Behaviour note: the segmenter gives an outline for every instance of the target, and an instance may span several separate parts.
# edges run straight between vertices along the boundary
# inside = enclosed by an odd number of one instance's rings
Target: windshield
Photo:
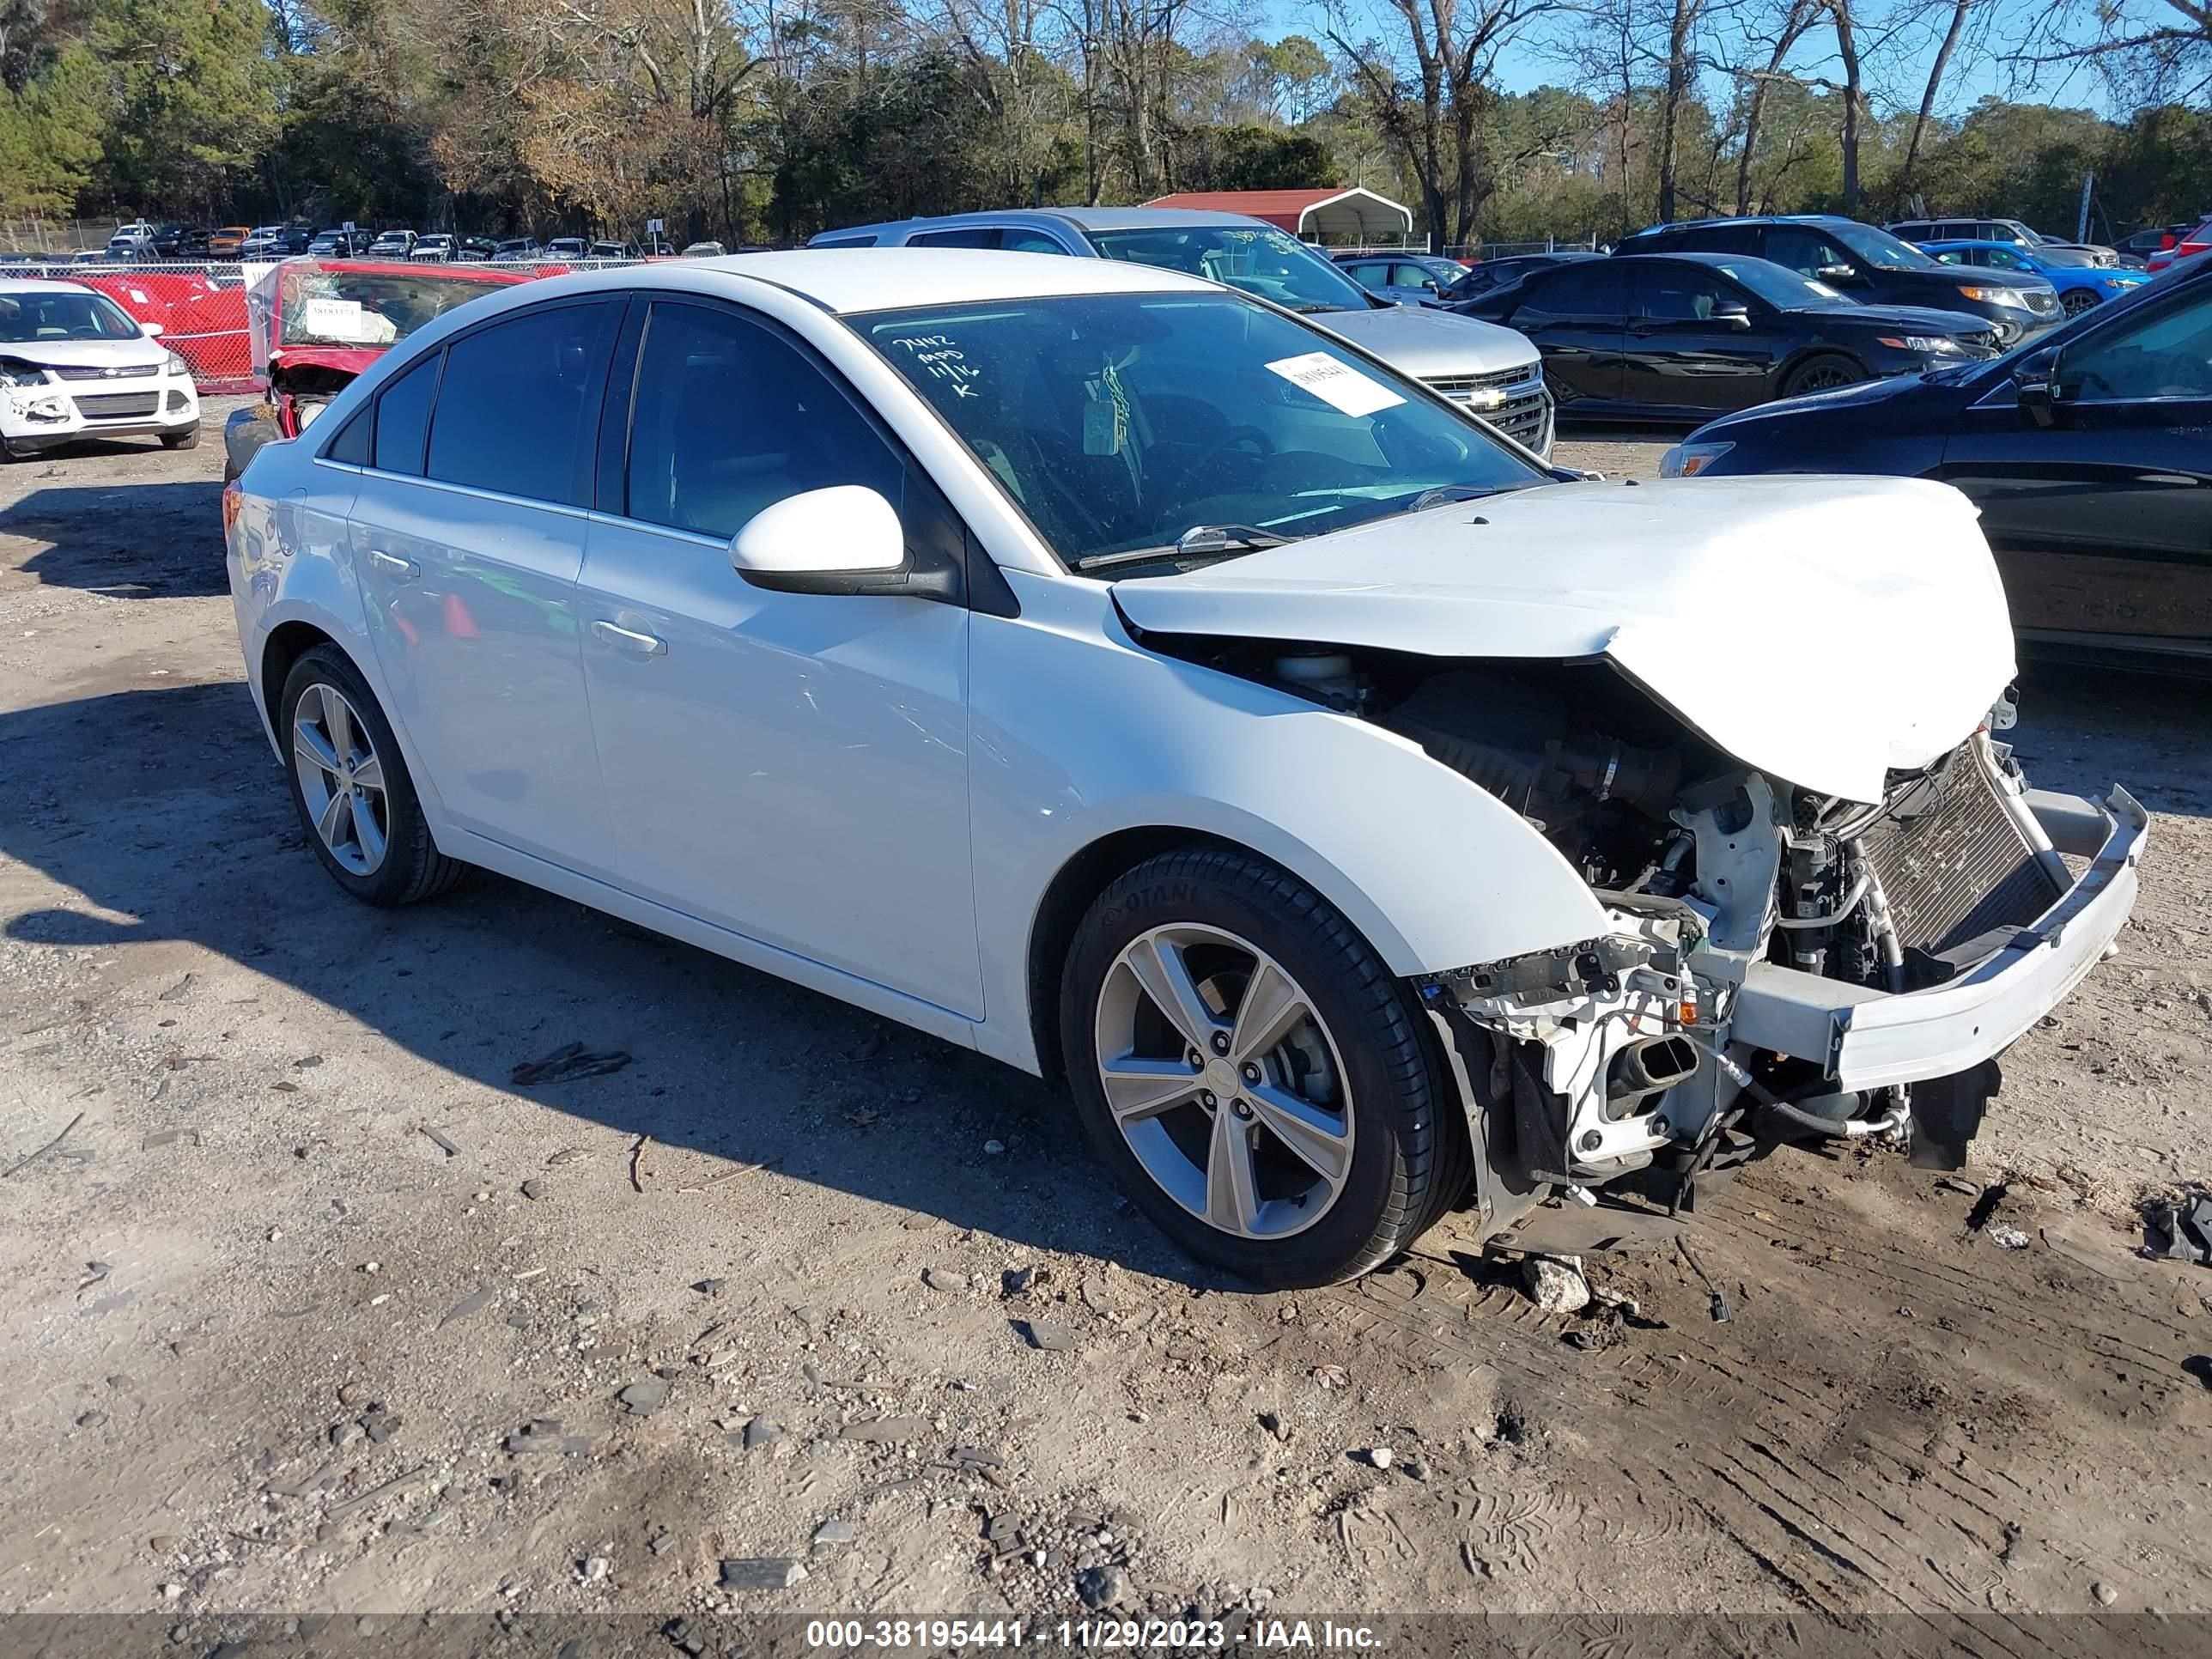
[[[1231,295],[1176,294],[1048,298],[890,313],[856,320],[866,338],[928,400],[1067,564],[1140,549],[1167,549],[1196,526],[1232,526],[1287,538],[1334,531],[1408,507],[1435,489],[1483,493],[1541,483],[1547,477],[1473,422],[1322,334]],[[1113,566],[1115,575],[1163,574],[1194,561],[1164,550],[1155,565]]]
[[[1819,227],[1875,267],[1889,270],[1922,270],[1936,268],[1936,262],[1917,248],[1884,230],[1853,222],[1822,222]]]
[[[1852,304],[1835,289],[1783,266],[1764,259],[1740,259],[1717,263],[1715,267],[1766,302],[1784,310],[1832,308]]]
[[[25,343],[93,340],[130,340],[140,337],[139,327],[119,307],[102,295],[61,290],[32,291],[0,295],[0,343]]]
[[[493,290],[483,280],[423,272],[380,273],[292,264],[282,268],[279,345],[289,347],[323,346],[354,348],[389,346],[447,311]]]
[[[1304,312],[1370,309],[1366,291],[1343,272],[1287,233],[1263,225],[1225,224],[1087,232],[1088,238],[1103,257],[1187,273],[1251,294],[1291,309]]]

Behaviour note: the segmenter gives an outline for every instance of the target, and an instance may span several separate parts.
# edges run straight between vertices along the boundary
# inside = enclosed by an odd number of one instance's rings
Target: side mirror
[[[949,570],[916,570],[909,556],[899,514],[881,493],[866,486],[840,485],[804,492],[774,503],[750,519],[731,542],[732,566],[749,583],[770,591],[826,595],[889,595],[942,599],[957,597],[957,574]]]
[[[1856,270],[1852,265],[1839,264],[1820,267],[1815,273],[1817,279],[1832,286],[1859,286],[1862,280]]]
[[[140,325],[142,333],[149,338],[158,337],[164,333],[164,325],[157,322],[144,322]]]
[[[2045,352],[2033,355],[2014,368],[2012,377],[2018,404],[2035,426],[2047,429],[2057,422],[2057,398],[2055,353]]]
[[[1730,329],[1737,331],[1748,331],[1751,322],[1747,304],[1741,301],[1723,301],[1714,305],[1711,316],[1713,321]]]

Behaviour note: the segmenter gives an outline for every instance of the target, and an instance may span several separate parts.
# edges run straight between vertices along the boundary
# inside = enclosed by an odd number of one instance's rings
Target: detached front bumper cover
[[[1904,994],[1853,986],[1765,962],[1748,968],[1735,1003],[1730,1036],[1736,1042],[1821,1064],[1839,1091],[1870,1090],[1960,1074],[1998,1054],[2069,993],[2100,960],[2128,920],[2137,894],[2139,860],[2148,836],[2148,814],[2132,797],[2116,785],[2102,805],[2081,798],[2030,790],[2025,801],[2058,851],[2094,858],[2090,867],[2056,903],[2002,948],[1951,982]]]

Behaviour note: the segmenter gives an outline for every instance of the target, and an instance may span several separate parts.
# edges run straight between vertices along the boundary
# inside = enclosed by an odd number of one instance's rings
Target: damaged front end
[[[2068,993],[2108,947],[2132,908],[2146,815],[2118,788],[2105,805],[2030,790],[1997,732],[2012,723],[2008,702],[1930,765],[1892,771],[1878,802],[1817,794],[1730,757],[1609,663],[1438,663],[1385,653],[1214,642],[1202,658],[1393,730],[1509,805],[1584,878],[1608,925],[1605,931],[1534,952],[1422,975],[1415,981],[1462,1084],[1478,1157],[1477,1207],[1492,1231],[1553,1194],[1592,1200],[1600,1187],[1628,1187],[1672,1208],[1692,1207],[1698,1182],[1786,1144],[1892,1136],[1924,1162],[1956,1169],[1996,1079],[1996,1055]]]

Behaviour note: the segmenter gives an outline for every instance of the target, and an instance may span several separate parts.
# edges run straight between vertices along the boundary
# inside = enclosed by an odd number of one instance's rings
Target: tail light
[[[234,479],[224,486],[222,495],[222,518],[226,538],[234,528],[242,510],[243,497],[240,482]]]

